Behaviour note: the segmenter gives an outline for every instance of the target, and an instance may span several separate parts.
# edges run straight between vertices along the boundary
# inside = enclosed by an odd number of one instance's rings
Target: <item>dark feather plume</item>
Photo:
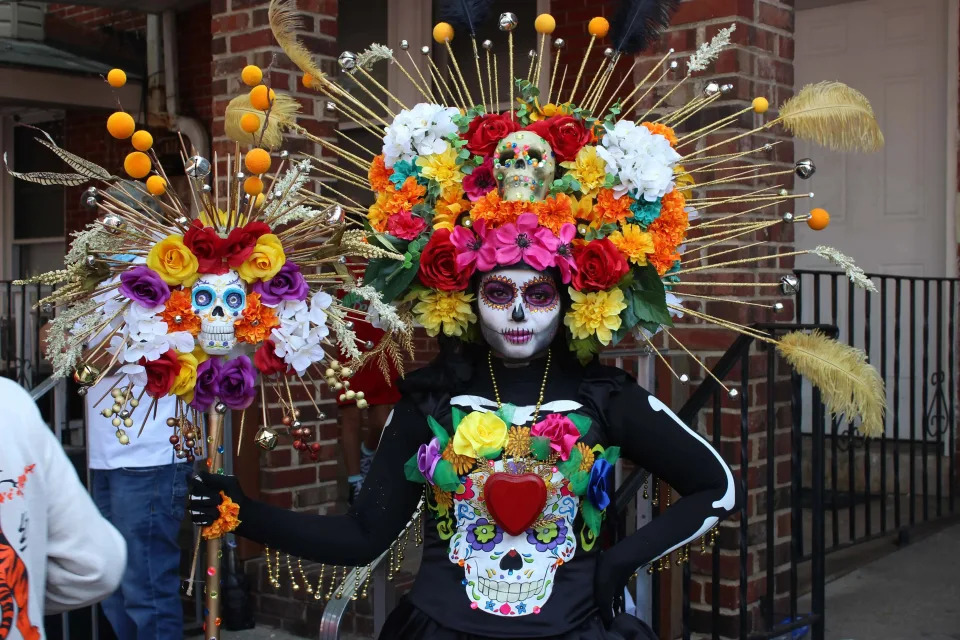
[[[645,49],[658,39],[662,32],[669,25],[672,14],[679,4],[680,0],[622,0],[615,17],[611,22],[612,38],[615,50],[622,53],[637,53]]]
[[[440,21],[447,22],[455,27],[466,28],[471,37],[475,37],[478,25],[488,18],[493,2],[490,0],[445,0],[440,6]]]

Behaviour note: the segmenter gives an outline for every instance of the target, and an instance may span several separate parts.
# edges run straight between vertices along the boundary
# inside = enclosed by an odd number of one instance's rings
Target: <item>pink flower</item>
[[[556,249],[555,264],[561,272],[562,282],[567,284],[571,281],[572,275],[577,269],[573,256],[572,247],[572,242],[576,235],[576,226],[570,223],[567,223],[561,226],[559,233],[558,244]]]
[[[476,201],[497,187],[493,169],[493,162],[491,157],[487,157],[485,161],[479,166],[474,168],[472,172],[464,177],[462,183],[465,193],[470,201]]]
[[[549,414],[541,421],[531,427],[531,435],[550,438],[550,448],[559,453],[562,460],[567,460],[580,435],[576,425],[568,418],[560,414]]]
[[[495,235],[497,244],[496,255],[498,264],[506,266],[514,264],[522,260],[535,269],[542,270],[554,265],[554,256],[551,252],[556,249],[558,242],[557,238],[547,229],[539,226],[536,214],[526,213],[518,216],[516,223],[509,223],[496,230]]]
[[[489,271],[497,266],[496,253],[492,235],[486,232],[484,220],[476,220],[471,228],[456,226],[451,236],[451,240],[456,249],[456,265],[459,270],[464,270],[475,264],[478,271]]]
[[[407,240],[414,240],[426,227],[426,222],[422,218],[413,216],[410,211],[401,211],[401,212],[390,216],[387,221],[386,229],[389,234],[397,238]]]

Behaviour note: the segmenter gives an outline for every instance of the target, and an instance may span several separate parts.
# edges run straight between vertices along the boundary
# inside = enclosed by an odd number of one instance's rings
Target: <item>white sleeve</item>
[[[64,451],[24,391],[23,399],[10,408],[19,415],[20,431],[24,438],[38,444],[42,462],[38,467],[44,478],[47,519],[47,556],[46,613],[50,614],[85,606],[101,600],[115,591],[119,584],[126,566],[126,543],[118,531],[101,516]]]

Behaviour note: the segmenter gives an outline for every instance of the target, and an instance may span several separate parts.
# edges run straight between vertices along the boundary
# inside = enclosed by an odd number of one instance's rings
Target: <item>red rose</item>
[[[387,221],[386,229],[389,234],[397,238],[407,240],[414,240],[427,226],[423,218],[414,216],[408,211],[401,211],[401,212],[390,216]]]
[[[465,269],[458,269],[456,265],[456,249],[450,239],[451,232],[447,229],[439,229],[434,232],[429,241],[422,251],[420,258],[419,279],[425,286],[445,291],[459,291],[465,289],[475,268],[474,264]]]
[[[275,354],[275,343],[270,340],[266,340],[258,350],[254,353],[254,366],[264,375],[284,374],[288,369],[288,365],[279,357]]]
[[[147,362],[144,357],[139,363],[146,368],[147,383],[145,387],[146,392],[153,398],[159,398],[168,394],[181,368],[176,351],[170,349],[156,360]]]
[[[190,227],[184,235],[183,240],[184,245],[197,257],[199,265],[198,269],[199,273],[220,275],[225,273],[229,270],[223,263],[223,250],[224,240],[220,238],[212,227],[206,227],[198,220],[194,220]]]
[[[469,125],[468,131],[460,135],[467,142],[466,148],[475,155],[489,156],[493,153],[498,142],[511,133],[520,129],[519,124],[515,121],[510,113],[502,114],[488,114],[475,117]]]
[[[233,229],[223,244],[223,255],[230,267],[237,268],[251,255],[256,245],[257,239],[261,236],[272,232],[269,226],[262,222],[250,222],[244,226]]]
[[[572,282],[575,289],[582,292],[588,292],[605,290],[614,286],[629,270],[629,266],[625,258],[612,242],[606,238],[590,241],[585,244],[573,247],[573,255],[578,271],[573,275]]]
[[[555,116],[532,123],[526,129],[534,132],[542,137],[550,144],[558,162],[571,161],[575,159],[580,149],[591,141],[591,132],[581,121],[573,116],[565,115],[563,116]]]

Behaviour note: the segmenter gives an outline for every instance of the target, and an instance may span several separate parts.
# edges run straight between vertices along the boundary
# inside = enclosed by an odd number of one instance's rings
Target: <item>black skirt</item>
[[[495,617],[491,619],[491,636],[483,636],[462,632],[444,626],[413,605],[407,598],[403,598],[387,619],[379,635],[377,640],[527,640],[519,638],[510,638],[496,633]],[[649,626],[637,618],[623,613],[616,617],[609,628],[604,626],[599,616],[594,615],[577,627],[559,636],[544,636],[539,638],[558,640],[657,640],[656,636]]]

